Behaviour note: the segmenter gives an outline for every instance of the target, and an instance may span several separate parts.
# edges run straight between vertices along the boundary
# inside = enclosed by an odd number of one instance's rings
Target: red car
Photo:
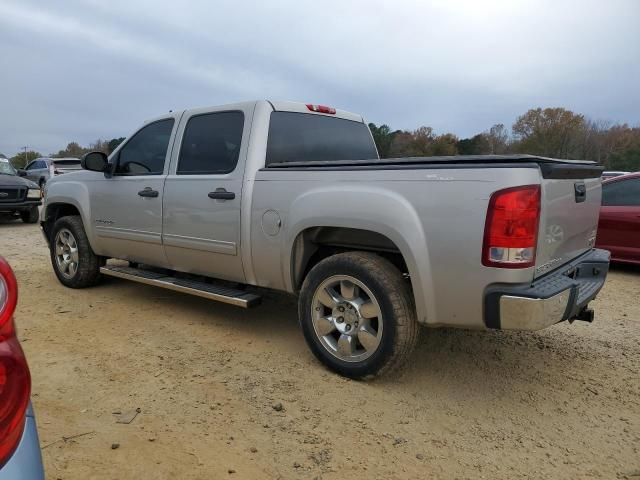
[[[602,203],[596,242],[596,247],[611,251],[611,261],[635,264],[640,264],[640,172],[610,178],[602,183]]]

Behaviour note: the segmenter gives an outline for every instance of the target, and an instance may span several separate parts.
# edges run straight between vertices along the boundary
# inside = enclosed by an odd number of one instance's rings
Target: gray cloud
[[[414,128],[422,124],[463,136],[479,132],[498,122],[510,124],[518,114],[533,106],[565,106],[593,117],[637,124],[640,120],[640,32],[637,28],[640,6],[636,0],[575,1],[411,1],[303,2],[294,0],[250,3],[197,1],[185,2],[132,1],[58,1],[2,0],[0,10],[0,151],[11,156],[24,144],[45,153],[56,151],[73,140],[86,144],[100,137],[125,136],[143,120],[169,110],[260,98],[287,99],[325,103],[364,114],[369,120],[399,128]]]

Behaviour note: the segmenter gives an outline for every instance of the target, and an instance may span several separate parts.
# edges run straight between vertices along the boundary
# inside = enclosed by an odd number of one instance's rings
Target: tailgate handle
[[[586,187],[584,183],[582,182],[576,182],[574,185],[575,195],[575,199],[576,203],[580,203],[585,201],[586,197]]]

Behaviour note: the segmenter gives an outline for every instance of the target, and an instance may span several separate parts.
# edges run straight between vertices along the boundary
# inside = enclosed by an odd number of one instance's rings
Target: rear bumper
[[[531,284],[498,284],[489,286],[485,292],[484,313],[485,325],[489,328],[521,330],[539,330],[565,320],[584,319],[591,321],[591,312],[587,310],[588,303],[594,299],[604,284],[609,267],[610,255],[607,250],[593,249],[560,268],[536,280]]]

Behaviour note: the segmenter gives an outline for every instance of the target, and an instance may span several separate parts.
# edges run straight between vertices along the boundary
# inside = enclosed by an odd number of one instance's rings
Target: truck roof
[[[211,106],[212,107],[232,110],[240,108],[253,106],[261,102],[267,103],[272,107],[274,111],[281,111],[302,113],[326,116],[344,119],[364,123],[364,118],[360,115],[348,111],[316,104],[289,101],[273,100],[256,100],[219,105]],[[167,114],[148,119],[143,123],[147,124],[167,117]],[[321,107],[330,109],[333,113],[325,113],[321,111],[315,111],[310,107]],[[196,107],[183,110],[186,114],[196,110],[200,110],[206,107]]]

